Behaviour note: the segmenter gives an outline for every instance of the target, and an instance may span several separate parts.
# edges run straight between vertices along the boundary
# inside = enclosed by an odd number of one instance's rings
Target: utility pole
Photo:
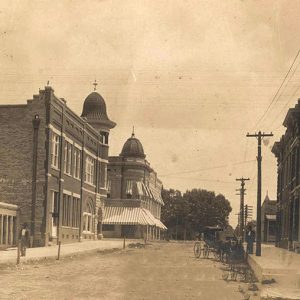
[[[256,230],[256,256],[261,256],[261,187],[262,183],[261,174],[261,165],[262,161],[261,148],[261,142],[264,137],[271,137],[274,135],[271,133],[262,133],[260,130],[258,133],[252,134],[247,133],[246,137],[254,137],[258,139],[258,154],[257,158],[258,166],[257,187],[257,212],[256,223],[257,221]]]
[[[244,228],[244,203],[245,187],[245,181],[249,181],[251,179],[247,178],[243,178],[237,178],[236,181],[240,181],[241,182],[240,195],[240,231],[242,240],[242,244],[244,241],[244,237],[245,233]]]
[[[246,203],[244,213],[244,226],[245,230],[246,230],[248,215],[248,206]]]
[[[236,214],[234,214],[238,216],[238,220],[237,231],[237,235],[240,235],[240,231],[239,233],[240,229],[240,213]]]

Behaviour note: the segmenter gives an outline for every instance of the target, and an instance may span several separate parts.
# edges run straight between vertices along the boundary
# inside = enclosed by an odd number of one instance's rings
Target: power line
[[[295,94],[297,93],[300,88],[300,85],[298,85],[294,92],[287,102],[285,104],[278,114],[275,117],[272,121],[270,125],[271,127],[278,118],[287,106],[291,101],[293,99],[294,99]],[[281,127],[281,124],[280,126],[275,129],[277,129]]]
[[[237,162],[230,164],[223,165],[211,167],[198,169],[194,170],[192,170],[181,172],[170,173],[168,174],[160,175],[160,177],[173,176],[171,175],[184,174],[195,173],[208,170],[223,168],[227,167],[231,165],[237,165],[247,163],[253,162],[256,160],[250,160],[246,161],[243,161]]]
[[[191,180],[203,182],[209,182],[220,183],[233,184],[233,182],[231,181],[226,181],[215,179],[203,179],[195,177],[172,177],[172,179],[176,179]]]
[[[276,103],[278,102],[280,98],[283,94],[286,88],[288,87],[289,83],[293,77],[297,70],[300,64],[300,61],[299,61],[288,80],[284,88],[283,89],[275,102]],[[276,118],[279,116],[287,104],[285,104],[283,108],[279,114],[279,115],[276,116]],[[294,94],[295,94],[297,89],[296,89],[294,93],[288,102],[290,102],[291,98],[293,98]],[[274,120],[273,118],[273,120],[270,126],[273,124]],[[273,107],[274,109],[274,106]]]
[[[285,81],[294,65],[299,55],[300,51],[299,49],[297,53],[297,54],[294,59],[293,62],[285,76],[281,84],[276,93],[269,104],[267,108],[263,114],[260,118],[256,123],[254,127],[255,128],[262,120],[265,117],[269,110],[271,106],[275,100],[282,87],[285,82]]]

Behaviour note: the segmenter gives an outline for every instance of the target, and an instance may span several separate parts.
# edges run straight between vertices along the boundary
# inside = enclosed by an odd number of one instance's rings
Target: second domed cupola
[[[127,157],[141,158],[143,159],[146,157],[142,144],[139,139],[136,138],[134,132],[133,132],[131,137],[126,141],[122,149],[120,156]]]

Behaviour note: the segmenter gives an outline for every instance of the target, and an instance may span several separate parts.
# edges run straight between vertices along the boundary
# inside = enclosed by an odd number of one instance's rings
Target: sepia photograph
[[[0,0],[0,300],[44,299],[65,300],[87,299],[114,300],[177,300],[191,299],[214,300],[300,300],[300,34],[300,0],[64,0]]]

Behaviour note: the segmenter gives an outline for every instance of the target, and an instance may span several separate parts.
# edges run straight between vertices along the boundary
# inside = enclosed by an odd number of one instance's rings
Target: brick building
[[[164,205],[161,195],[162,183],[158,178],[156,173],[151,167],[145,156],[143,147],[140,141],[136,138],[134,132],[132,135],[125,143],[120,156],[113,156],[109,157],[108,174],[108,195],[105,204],[105,211],[103,221],[103,232],[105,237],[119,237],[156,239],[160,239],[162,231],[167,229],[164,224],[160,221],[161,211],[161,206]]]
[[[0,105],[0,190],[1,200],[7,203],[17,205],[20,209],[20,224],[25,223],[29,225],[32,246],[42,246],[59,241],[70,242],[82,239],[97,239],[97,234],[101,235],[101,225],[102,213],[107,193],[107,183],[108,145],[109,132],[116,124],[107,117],[105,100],[96,92],[91,93],[85,100],[81,117],[72,111],[67,105],[64,99],[56,97],[52,88],[48,85],[24,105]]]
[[[300,99],[294,108],[289,109],[284,121],[283,124],[286,127],[286,131],[279,141],[274,143],[272,150],[276,157],[278,166],[277,187],[277,222],[278,226],[276,242],[277,246],[293,250],[298,248],[300,240],[299,227],[299,212],[300,182]]]

